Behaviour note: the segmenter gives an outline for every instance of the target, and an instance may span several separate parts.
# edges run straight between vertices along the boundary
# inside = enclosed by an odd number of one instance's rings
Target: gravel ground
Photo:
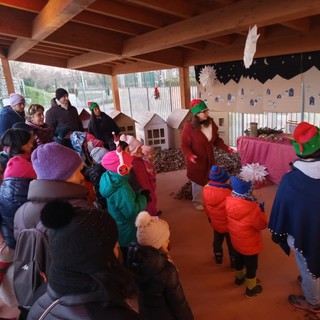
[[[167,172],[184,169],[186,168],[185,164],[184,157],[180,149],[170,149],[166,150],[161,150],[156,152],[155,157],[155,162],[154,162],[157,172],[158,173]],[[241,167],[240,158],[237,153],[230,154],[226,152],[216,149],[214,151],[216,160],[218,165],[223,167],[227,170],[230,175],[239,175]],[[174,195],[175,199],[185,199],[192,200],[191,182],[189,181],[183,185],[178,192]]]

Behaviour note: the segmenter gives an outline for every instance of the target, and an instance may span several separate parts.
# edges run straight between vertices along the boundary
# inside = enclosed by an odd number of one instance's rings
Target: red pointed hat
[[[293,145],[295,149],[296,154],[299,155],[304,156],[309,155],[320,149],[320,137],[319,128],[306,122],[303,122],[299,123],[295,130],[293,134],[294,142],[293,140]]]

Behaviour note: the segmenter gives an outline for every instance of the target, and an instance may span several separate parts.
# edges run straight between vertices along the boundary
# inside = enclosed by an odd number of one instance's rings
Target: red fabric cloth
[[[212,165],[216,163],[214,155],[213,146],[228,152],[228,148],[229,148],[219,136],[218,133],[218,128],[212,119],[212,138],[210,142],[201,130],[196,130],[191,127],[191,123],[189,122],[186,123],[183,129],[181,137],[181,149],[184,154],[186,162],[187,172],[187,177],[192,181],[200,185],[204,186],[208,183],[210,168],[211,170]],[[197,155],[196,164],[190,161],[192,155]]]
[[[225,206],[226,204],[226,197],[231,195],[232,190],[228,188],[220,188],[207,185],[203,189],[203,198],[205,211],[209,219],[209,221],[213,229],[221,233],[226,233],[229,231],[228,226],[228,222],[226,210]]]
[[[235,250],[244,255],[252,255],[260,253],[263,248],[261,231],[267,227],[268,221],[266,214],[262,212],[257,202],[250,201],[231,196],[226,198],[226,208],[230,238],[233,246]]]
[[[294,148],[289,140],[285,139],[281,142],[266,141],[263,139],[242,136],[237,138],[237,150],[240,157],[242,166],[253,163],[258,163],[261,165],[265,165],[269,174],[267,178],[273,182],[279,184],[284,174],[291,170],[289,163],[294,161],[297,157]]]

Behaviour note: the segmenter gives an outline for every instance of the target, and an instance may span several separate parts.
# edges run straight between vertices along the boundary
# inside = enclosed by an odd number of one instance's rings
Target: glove
[[[193,163],[196,163],[197,156],[195,155],[193,155],[189,157],[188,160]]]
[[[146,197],[148,203],[149,202],[151,201],[150,192],[148,189],[144,189],[140,191],[140,194]]]
[[[260,210],[263,212],[265,212],[265,207],[264,209],[265,204],[266,203],[262,202],[260,203],[259,204]]]

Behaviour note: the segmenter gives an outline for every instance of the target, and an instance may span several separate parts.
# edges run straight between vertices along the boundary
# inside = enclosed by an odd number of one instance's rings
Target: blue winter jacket
[[[5,241],[10,248],[15,249],[16,241],[14,237],[14,217],[16,212],[19,207],[27,201],[27,196],[29,188],[29,185],[32,179],[24,178],[5,178],[0,187],[0,208],[1,228],[1,232]]]
[[[122,176],[117,173],[108,170],[101,176],[100,183],[100,192],[102,196],[106,198],[108,211],[117,223],[119,234],[118,243],[123,247],[128,246],[131,242],[136,240],[136,232],[135,219],[139,212],[145,210],[147,202],[146,197],[138,192],[133,191],[128,181],[128,176]]]
[[[12,126],[16,123],[21,122],[25,122],[25,119],[15,111],[10,107],[12,106],[7,106],[0,109],[0,138],[2,135],[7,129],[12,128]]]

